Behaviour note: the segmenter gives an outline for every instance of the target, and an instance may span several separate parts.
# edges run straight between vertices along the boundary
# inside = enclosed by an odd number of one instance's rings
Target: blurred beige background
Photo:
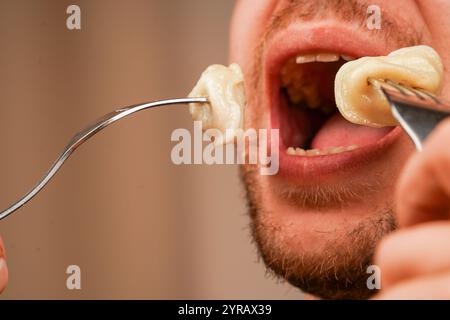
[[[0,233],[5,241],[10,275],[9,286],[0,299],[26,298],[100,299],[129,298],[145,299],[158,298],[244,298],[297,299],[302,297],[296,289],[267,277],[250,239],[243,191],[239,182],[236,166],[174,166],[170,160],[170,134],[177,127],[193,128],[187,110],[181,106],[139,113],[108,128],[75,152],[48,187],[24,208],[0,223]],[[95,118],[117,107],[160,98],[185,96],[206,66],[213,63],[227,63],[228,27],[233,1],[226,0],[116,1],[11,0],[0,2],[0,143],[1,149],[0,182],[0,204],[2,209],[27,191],[44,173],[73,134]],[[71,264],[80,265],[82,272],[82,291],[69,291],[66,287],[66,267]],[[71,3],[81,6],[82,31],[66,30],[66,9]]]

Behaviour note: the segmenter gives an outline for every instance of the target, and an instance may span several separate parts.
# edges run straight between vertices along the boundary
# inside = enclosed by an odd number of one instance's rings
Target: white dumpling
[[[210,103],[204,104],[194,103],[190,104],[190,110],[193,120],[202,121],[202,126],[203,130],[214,128],[220,130],[224,135],[227,129],[230,134],[224,137],[224,143],[232,142],[236,134],[236,130],[243,128],[243,117],[245,102],[244,79],[241,69],[238,64],[232,64],[228,67],[221,65],[211,65],[204,71],[196,85],[189,95],[189,97],[207,97]]]
[[[388,79],[426,90],[433,93],[439,93],[443,79],[443,65],[437,52],[429,46],[422,45],[398,49],[387,56],[373,57],[365,57],[345,63],[337,73],[335,81],[335,96],[336,104],[340,112],[348,121],[358,124],[376,127],[397,125],[396,121],[392,115],[387,101],[381,92],[368,83],[368,78]]]

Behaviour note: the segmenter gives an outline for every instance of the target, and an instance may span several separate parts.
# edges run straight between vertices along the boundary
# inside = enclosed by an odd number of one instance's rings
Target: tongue
[[[379,128],[373,128],[354,124],[344,119],[340,113],[336,111],[336,114],[329,118],[321,127],[313,139],[311,144],[311,148],[323,149],[328,147],[347,146],[355,144],[359,146],[362,146],[375,143],[389,132],[393,127]]]

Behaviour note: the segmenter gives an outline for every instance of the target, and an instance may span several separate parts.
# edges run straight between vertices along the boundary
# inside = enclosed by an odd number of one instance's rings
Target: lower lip
[[[286,153],[286,148],[283,144],[280,137],[280,147],[279,151],[280,163],[280,167],[278,176],[285,178],[289,178],[298,181],[308,181],[308,183],[313,183],[320,179],[334,176],[338,173],[342,174],[348,171],[354,172],[358,168],[366,166],[374,161],[378,161],[395,142],[402,133],[401,127],[396,127],[385,136],[374,144],[364,146],[351,151],[344,152],[330,155],[316,156],[307,157],[301,156],[291,156]]]

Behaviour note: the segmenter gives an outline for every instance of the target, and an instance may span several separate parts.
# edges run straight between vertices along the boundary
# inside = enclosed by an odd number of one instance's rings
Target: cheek
[[[236,62],[241,65],[244,75],[247,71],[254,55],[254,48],[259,42],[263,34],[265,25],[270,18],[279,0],[239,0],[236,4],[231,21],[230,34],[230,62]]]
[[[437,50],[440,55],[445,68],[444,73],[445,77],[444,80],[445,82],[442,94],[447,100],[450,99],[450,84],[447,79],[450,79],[450,43],[448,39],[450,38],[450,20],[448,17],[450,14],[450,1],[446,0],[436,0],[432,1],[426,0],[418,0],[417,3],[420,11],[431,34],[432,42],[432,46]]]
[[[230,63],[236,62],[240,65],[244,74],[247,99],[247,105],[246,110],[251,110],[252,106],[259,105],[254,100],[258,97],[255,91],[256,84],[252,82],[257,80],[250,76],[253,70],[252,67],[256,58],[256,48],[261,41],[267,25],[276,9],[282,1],[280,0],[238,0],[235,6],[231,22],[230,31]],[[260,116],[266,116],[266,113],[250,112],[246,112],[244,127],[258,127],[257,123],[261,123]]]

